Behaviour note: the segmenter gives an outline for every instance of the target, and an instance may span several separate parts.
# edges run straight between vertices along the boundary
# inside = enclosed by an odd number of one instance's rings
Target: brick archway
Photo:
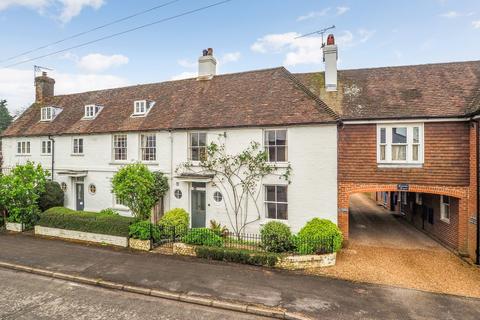
[[[469,187],[441,186],[415,185],[410,184],[408,192],[415,192],[442,195],[454,197],[459,199],[459,213],[458,236],[458,250],[464,253],[468,252],[468,242],[467,238],[468,230],[469,194]],[[355,193],[372,192],[380,192],[384,191],[397,192],[397,184],[381,184],[361,183],[344,182],[339,183],[338,194],[338,224],[342,232],[346,241],[349,237],[349,214],[350,196]]]

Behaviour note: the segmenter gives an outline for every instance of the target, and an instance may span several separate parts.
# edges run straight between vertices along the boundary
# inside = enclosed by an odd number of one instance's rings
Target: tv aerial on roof
[[[333,25],[329,27],[328,27],[312,32],[302,35],[296,37],[293,39],[297,39],[310,36],[313,35],[321,35],[322,41],[322,49],[325,45],[324,38],[324,34],[329,30],[336,28],[336,27],[337,26]]]
[[[34,70],[34,80],[37,76],[38,75],[43,73],[41,72],[48,71],[53,71],[53,69],[49,68],[36,65],[33,66]]]

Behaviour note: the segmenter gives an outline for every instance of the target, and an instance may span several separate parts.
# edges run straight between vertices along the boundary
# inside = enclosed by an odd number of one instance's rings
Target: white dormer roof
[[[100,112],[103,108],[103,106],[96,105],[94,104],[88,104],[90,105],[85,105],[84,110],[85,110],[83,119],[89,119],[87,120],[95,119]]]
[[[132,117],[146,116],[154,105],[155,105],[155,101],[143,100],[135,100],[134,103]]]
[[[41,110],[41,114],[40,121],[44,122],[47,121],[53,121],[58,114],[60,114],[63,110],[62,108],[58,108],[54,106],[49,106],[45,107],[42,107]]]

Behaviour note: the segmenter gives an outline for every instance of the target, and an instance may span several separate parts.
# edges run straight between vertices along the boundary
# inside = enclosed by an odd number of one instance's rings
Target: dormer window
[[[61,110],[63,109],[52,106],[47,106],[49,107],[42,107],[41,110],[41,120],[39,121],[51,121],[63,111]]]
[[[134,101],[134,115],[144,115],[147,111],[147,101],[145,100]]]
[[[132,115],[133,116],[143,116],[147,115],[151,108],[154,106],[155,102],[146,100],[137,100],[135,101],[134,102],[134,111]]]
[[[44,107],[42,108],[41,109],[41,121],[49,121],[53,120],[53,119],[55,115],[55,109],[52,107]]]
[[[102,107],[97,105],[87,105],[86,104],[85,109],[84,119],[94,119],[98,114],[101,110]]]

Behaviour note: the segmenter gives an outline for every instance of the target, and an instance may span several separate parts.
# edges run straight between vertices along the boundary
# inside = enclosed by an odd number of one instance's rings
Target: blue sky
[[[297,35],[311,32],[334,24],[338,27],[333,31],[339,45],[339,67],[343,69],[469,60],[479,60],[480,46],[480,0],[353,1],[287,0],[234,0],[220,6],[121,36],[40,60],[6,68],[7,64],[21,60],[15,60],[0,64],[0,99],[7,99],[12,111],[28,105],[33,99],[33,63],[54,69],[57,93],[67,93],[141,83],[155,82],[193,76],[196,71],[196,61],[203,48],[212,47],[219,62],[219,73],[228,73],[283,65],[295,72],[322,70],[320,38],[315,36],[294,40]],[[169,1],[164,0],[0,0],[0,61],[19,53]],[[121,23],[28,55],[24,59],[65,48],[133,27],[214,3],[220,0],[179,0],[173,4]]]

